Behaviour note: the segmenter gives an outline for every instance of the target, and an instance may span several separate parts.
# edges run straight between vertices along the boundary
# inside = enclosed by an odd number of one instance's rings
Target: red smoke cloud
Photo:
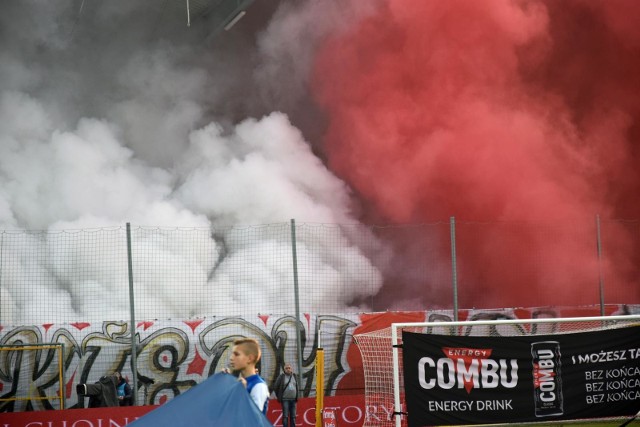
[[[347,32],[324,42],[314,67],[313,91],[330,118],[324,143],[329,165],[373,206],[378,216],[395,223],[446,221],[453,215],[458,222],[459,293],[461,307],[525,306],[598,303],[600,270],[605,284],[607,303],[640,303],[638,228],[607,221],[614,218],[640,218],[638,139],[640,135],[640,3],[634,0],[566,1],[388,0],[379,11]],[[449,297],[436,296],[447,281],[434,278],[426,282],[386,283],[405,286],[404,295],[422,295],[425,305],[450,305]],[[447,230],[430,245],[440,252],[439,263],[450,263]],[[595,214],[603,218],[603,262],[597,264]],[[426,269],[438,270],[443,267],[432,265]],[[464,221],[489,222],[473,225]]]

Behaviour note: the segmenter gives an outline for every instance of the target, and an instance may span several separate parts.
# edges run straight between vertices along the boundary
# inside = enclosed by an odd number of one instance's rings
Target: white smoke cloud
[[[348,211],[348,195],[346,186],[331,174],[312,153],[299,131],[290,124],[286,116],[280,113],[274,113],[260,120],[248,119],[237,126],[233,135],[222,136],[222,127],[212,124],[191,134],[191,146],[180,169],[185,181],[178,189],[176,196],[194,211],[206,213],[208,217],[227,220],[221,223],[257,224],[286,221],[290,218],[311,218],[316,222],[338,223],[352,220]]]
[[[293,107],[304,94],[314,46],[321,38],[369,11],[372,6],[323,5],[327,19],[317,26],[308,25],[321,6],[319,2],[282,2],[259,38],[252,37],[256,29],[238,26],[212,43],[201,28],[188,29],[180,19],[165,16],[155,1],[78,2],[57,0],[50,2],[23,1],[4,5],[0,23],[0,173],[0,230],[71,230],[114,227],[127,223],[150,226],[208,228],[219,225],[265,224],[290,220],[327,223],[355,223],[349,189],[316,158],[303,134],[278,107]],[[163,267],[136,281],[146,303],[138,317],[201,316],[212,299],[227,300],[228,313],[281,311],[291,307],[293,295],[283,285],[291,273],[290,266],[269,265],[269,253],[288,248],[289,242],[270,240],[230,244],[223,251],[212,237],[196,249],[179,244],[169,249],[151,238],[136,240],[134,250],[145,250]],[[22,248],[4,245],[0,299],[3,324],[74,319],[126,319],[128,315],[126,264],[106,272],[99,260],[111,257],[126,259],[126,248],[79,250],[72,246],[61,249],[34,235]],[[316,260],[318,280],[331,285],[317,293],[318,299],[340,306],[376,291],[382,283],[370,261],[342,235],[340,239],[349,249],[348,257],[331,255],[332,249],[300,239],[300,255]],[[244,274],[227,268],[230,262],[251,264]],[[35,270],[46,281],[23,288]],[[68,265],[82,266],[84,274],[79,281]],[[179,267],[193,272],[189,282],[178,276]],[[282,289],[266,289],[260,284],[282,282]],[[110,301],[96,310],[88,300]],[[358,276],[357,271],[370,271],[368,284]],[[49,253],[46,263],[28,254]],[[267,295],[284,295],[265,307]],[[45,307],[54,299],[58,305],[54,314]],[[176,282],[185,298],[176,301]],[[305,309],[318,309],[312,301]]]

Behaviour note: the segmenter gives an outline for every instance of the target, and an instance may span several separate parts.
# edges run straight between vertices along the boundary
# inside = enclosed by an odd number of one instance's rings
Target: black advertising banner
[[[405,395],[409,427],[437,425],[527,422],[634,415],[640,410],[640,325],[610,330],[570,334],[496,337],[445,336],[402,332]]]

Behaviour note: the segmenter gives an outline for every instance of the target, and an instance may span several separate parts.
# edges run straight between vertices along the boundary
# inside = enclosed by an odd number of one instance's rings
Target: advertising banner
[[[409,426],[528,422],[620,416],[633,416],[640,408],[640,325],[611,330],[569,334],[502,337],[443,336],[402,332],[405,394]]]

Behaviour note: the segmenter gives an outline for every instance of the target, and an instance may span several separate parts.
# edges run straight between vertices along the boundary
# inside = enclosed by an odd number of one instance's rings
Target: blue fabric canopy
[[[223,427],[227,426],[240,427],[273,427],[251,399],[248,392],[236,378],[230,374],[218,373],[194,387],[128,425],[134,427],[177,427],[210,426]]]

